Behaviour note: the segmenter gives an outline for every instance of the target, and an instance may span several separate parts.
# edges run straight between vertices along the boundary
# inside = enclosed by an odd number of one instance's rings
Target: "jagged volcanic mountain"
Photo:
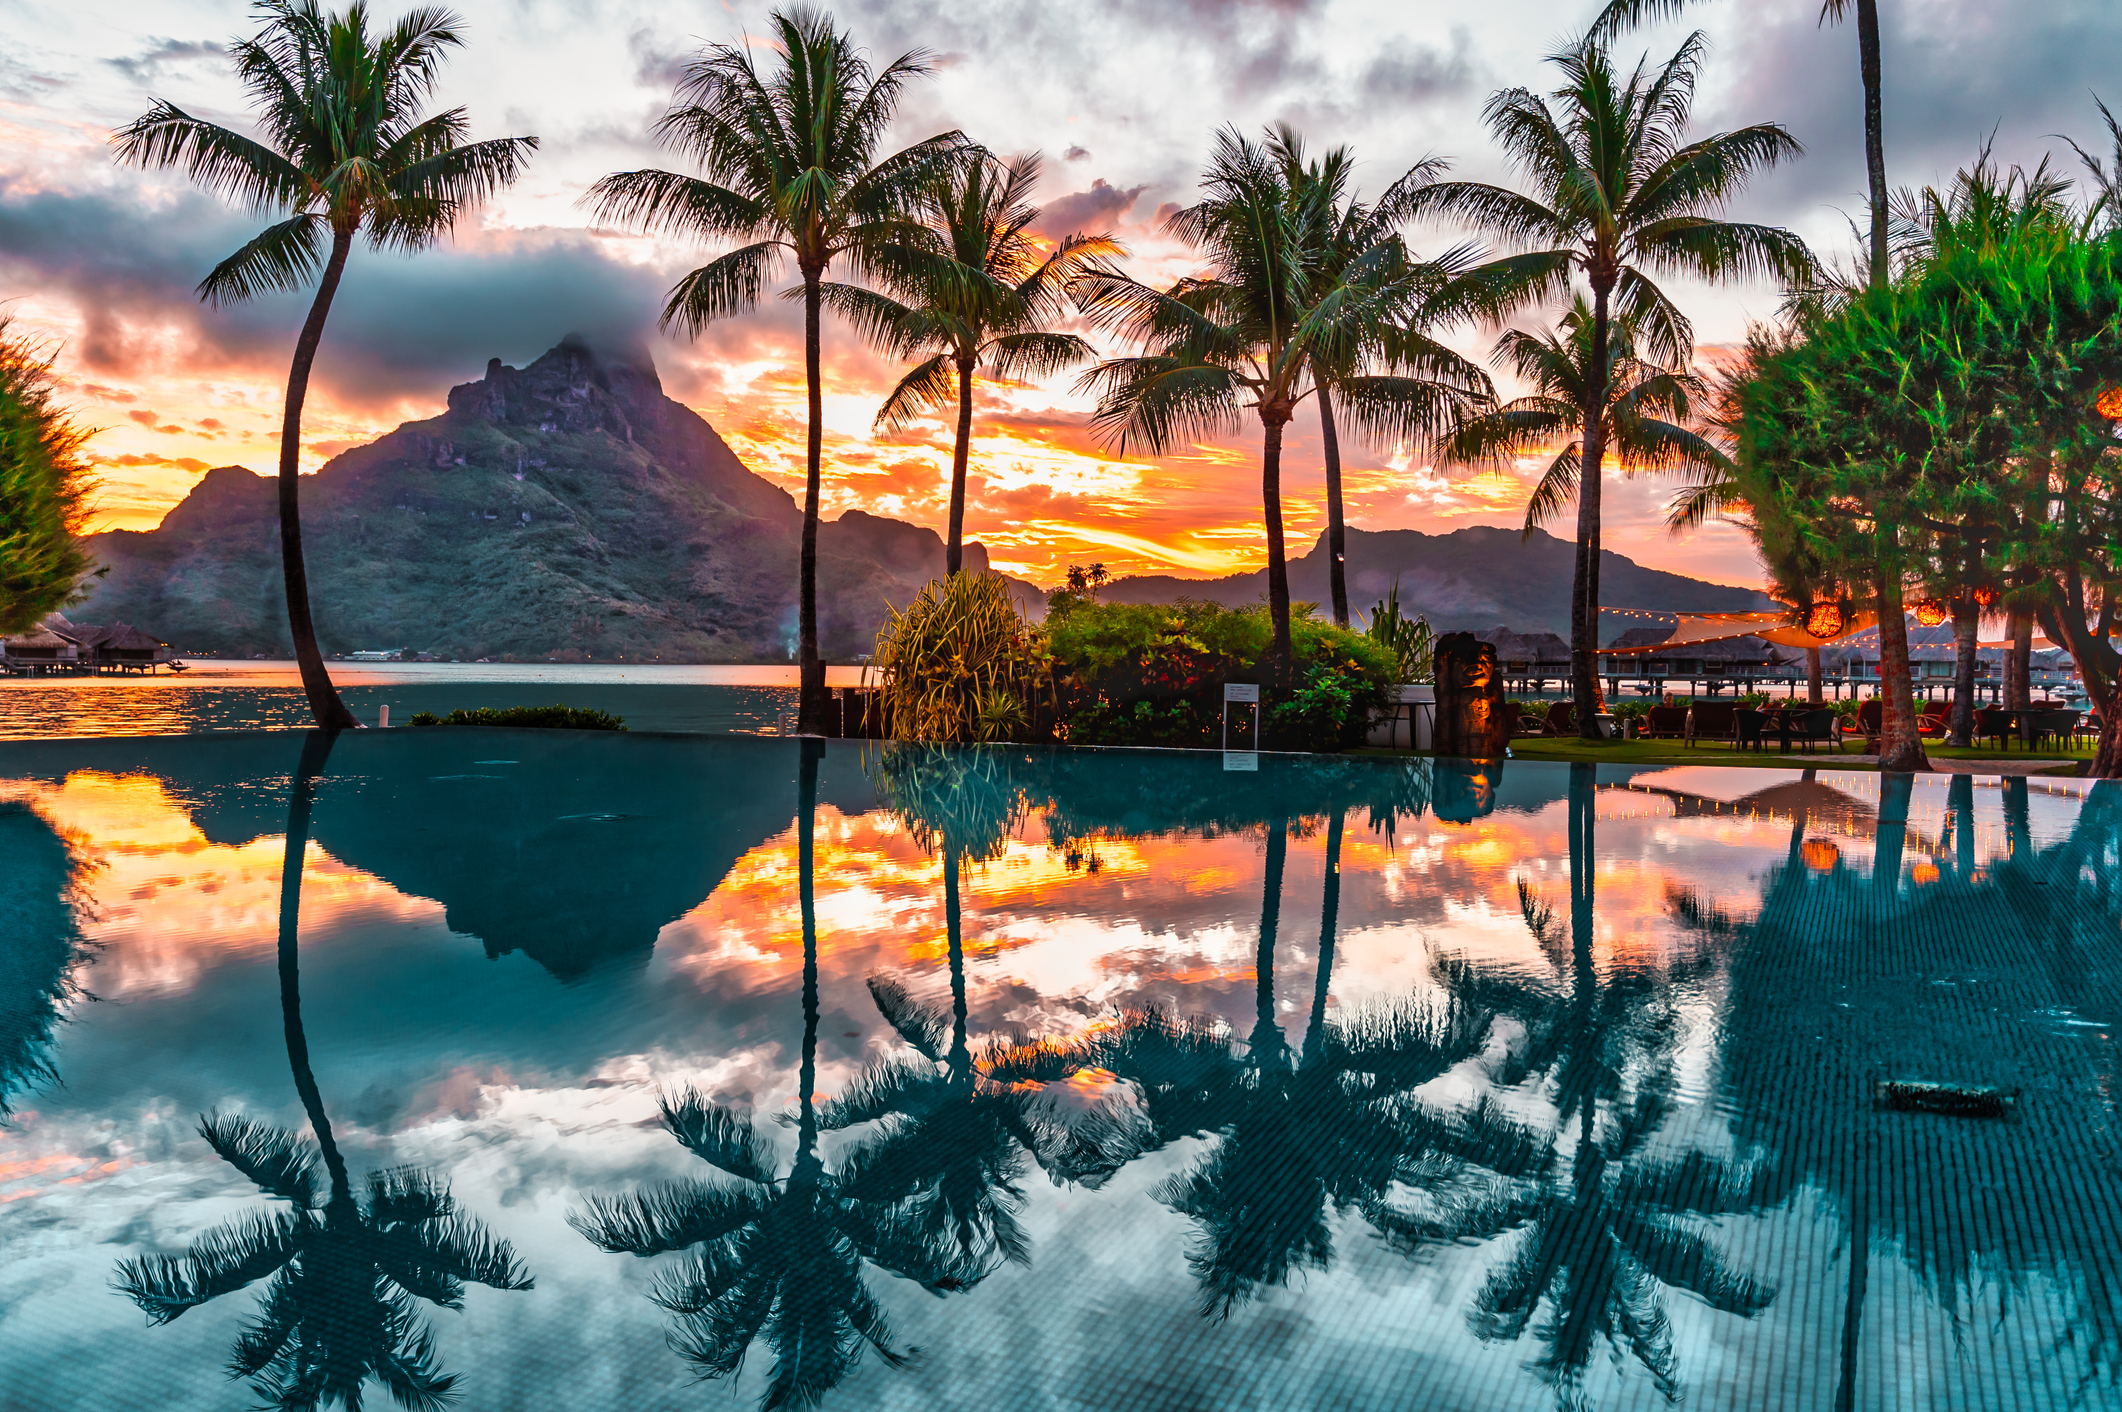
[[[328,652],[410,646],[448,657],[613,658],[722,662],[786,660],[794,644],[801,509],[787,492],[749,471],[702,417],[666,396],[646,351],[596,348],[573,335],[522,370],[490,361],[484,379],[452,388],[446,412],[344,453],[302,483],[305,545],[318,630]],[[287,652],[273,479],[234,465],[210,471],[154,531],[101,533],[89,548],[110,570],[78,614],[146,625],[183,652]],[[902,605],[943,567],[943,545],[935,531],[853,510],[821,526],[819,589],[822,650],[841,659],[871,650],[887,602]],[[969,544],[968,562],[984,568],[985,550]]]

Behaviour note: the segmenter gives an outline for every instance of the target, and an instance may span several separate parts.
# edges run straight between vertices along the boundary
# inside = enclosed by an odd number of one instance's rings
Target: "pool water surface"
[[[2122,1406],[2121,792],[2081,781],[1268,756],[1013,749],[455,729],[0,743],[0,1407],[222,1409],[352,1400],[591,1412],[721,1405],[909,1409],[2101,1408]],[[1908,1111],[1877,1103],[1880,1082],[1949,1084],[1963,1112]]]

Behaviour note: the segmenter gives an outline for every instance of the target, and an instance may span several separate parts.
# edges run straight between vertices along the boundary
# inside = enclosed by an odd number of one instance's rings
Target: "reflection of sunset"
[[[89,908],[91,940],[102,944],[89,988],[106,999],[189,987],[203,970],[230,958],[266,950],[276,943],[285,838],[266,835],[239,845],[213,844],[154,776],[76,771],[58,785],[8,785],[0,794],[29,804],[77,844],[89,865],[84,888]],[[340,913],[381,908],[393,917],[431,913],[433,904],[402,896],[381,880],[337,863],[312,841],[304,860],[303,905],[305,927],[327,928]]]

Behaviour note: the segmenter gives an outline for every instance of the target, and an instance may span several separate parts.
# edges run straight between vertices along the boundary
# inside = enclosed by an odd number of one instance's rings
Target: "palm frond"
[[[295,290],[306,286],[324,264],[322,241],[328,223],[322,215],[304,213],[267,228],[215,267],[196,288],[199,297],[213,307],[243,302],[271,292]]]
[[[774,1180],[775,1156],[772,1146],[756,1135],[750,1115],[710,1101],[695,1089],[688,1088],[662,1098],[661,1111],[666,1127],[683,1146],[713,1166],[743,1180],[763,1185]]]
[[[583,1210],[569,1213],[567,1222],[592,1243],[608,1252],[648,1256],[720,1239],[760,1219],[772,1199],[771,1192],[758,1187],[742,1188],[692,1181],[647,1188],[623,1197],[590,1196]]]
[[[297,1254],[311,1218],[305,1213],[283,1210],[258,1211],[215,1227],[198,1237],[183,1258],[149,1255],[120,1261],[112,1285],[136,1303],[155,1325],[168,1322],[194,1308],[273,1273]]]
[[[877,429],[896,432],[904,429],[922,416],[955,403],[959,394],[957,375],[952,357],[939,353],[910,369],[904,374],[880,407],[873,424]]]
[[[255,211],[299,209],[311,198],[312,186],[299,167],[282,154],[250,138],[192,116],[166,102],[157,102],[143,115],[113,135],[117,161],[150,169],[182,168],[191,179],[211,191],[236,199]]]
[[[265,1193],[308,1207],[317,1203],[316,1163],[319,1158],[314,1144],[282,1128],[236,1115],[216,1113],[201,1116],[198,1130],[215,1152]]]
[[[952,1014],[941,1005],[918,1001],[896,977],[872,976],[867,983],[877,1009],[907,1043],[932,1062],[941,1062],[953,1023]]]
[[[738,248],[685,275],[671,291],[659,318],[659,327],[675,328],[693,337],[710,321],[754,308],[767,278],[773,272],[785,247],[770,240]]]

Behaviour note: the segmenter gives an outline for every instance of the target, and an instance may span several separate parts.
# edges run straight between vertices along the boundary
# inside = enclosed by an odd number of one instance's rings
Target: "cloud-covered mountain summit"
[[[328,651],[410,646],[444,655],[738,661],[784,660],[794,636],[800,509],[787,492],[749,471],[704,419],[664,394],[651,358],[639,347],[600,347],[572,335],[522,370],[491,360],[483,379],[451,388],[443,416],[405,424],[373,443],[344,452],[302,483],[304,531],[317,624]],[[234,466],[209,472],[154,531],[99,534],[90,547],[111,568],[83,613],[145,625],[184,651],[285,652],[273,480]],[[887,602],[903,603],[943,566],[943,546],[935,531],[855,511],[820,527],[820,597],[822,643],[831,657],[869,651]],[[984,568],[985,551],[973,545],[971,564]]]

